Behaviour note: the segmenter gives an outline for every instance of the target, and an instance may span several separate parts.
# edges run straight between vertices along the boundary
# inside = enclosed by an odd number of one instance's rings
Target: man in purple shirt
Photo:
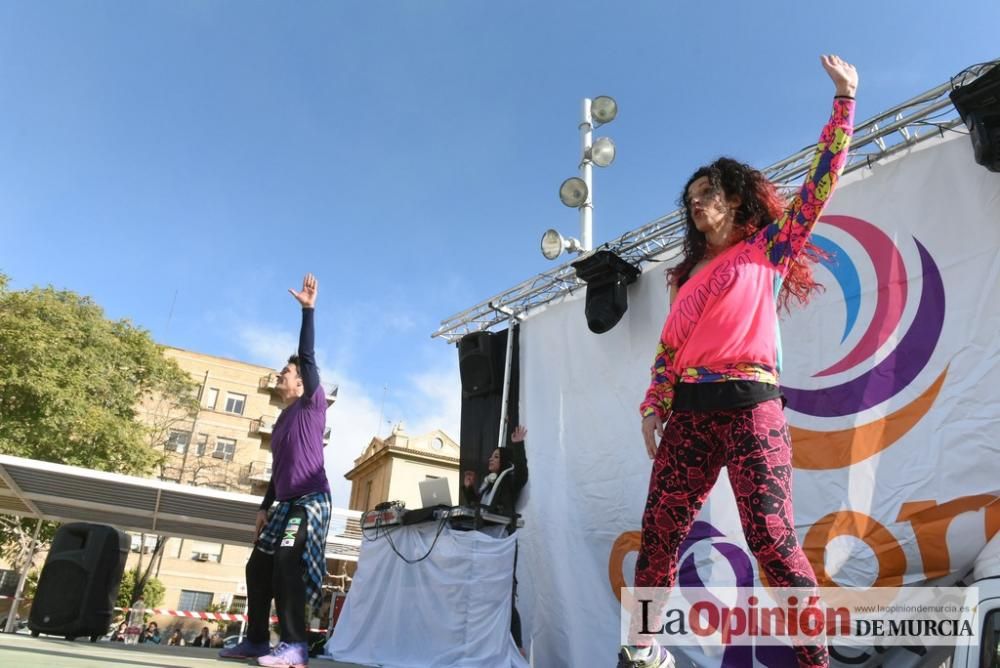
[[[248,623],[246,639],[238,645],[220,652],[220,658],[244,659],[256,657],[262,666],[303,668],[308,662],[307,629],[305,615],[306,603],[317,611],[322,601],[322,581],[325,574],[325,547],[330,515],[330,489],[324,466],[323,449],[327,405],[324,391],[320,384],[314,349],[314,310],[318,286],[314,276],[307,274],[301,291],[288,290],[303,307],[298,354],[292,356],[279,375],[276,389],[284,409],[274,425],[271,442],[272,458],[272,478],[256,519],[257,541],[246,568]],[[272,649],[269,644],[268,618],[272,598],[277,611],[281,642]]]

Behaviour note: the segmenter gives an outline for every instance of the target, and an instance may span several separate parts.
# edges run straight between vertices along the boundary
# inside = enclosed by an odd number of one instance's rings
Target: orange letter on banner
[[[829,542],[840,536],[853,536],[865,542],[873,551],[878,561],[879,571],[873,586],[894,587],[901,585],[906,568],[906,556],[895,537],[880,523],[866,514],[853,511],[840,511],[826,515],[817,521],[809,530],[803,543],[803,548],[814,569],[820,587],[837,587],[838,585],[827,573],[825,565],[825,552]]]
[[[931,501],[917,501],[905,503],[901,507],[897,520],[910,522],[915,534],[923,565],[924,576],[929,579],[945,576],[950,572],[950,556],[946,538],[948,529],[953,519],[959,514],[977,511],[985,507],[985,537],[987,541],[998,532],[1000,516],[1000,508],[994,503],[998,497],[984,494],[958,498],[941,504]]]
[[[641,541],[641,531],[629,531],[621,534],[613,544],[609,560],[609,580],[613,593],[620,602],[626,603],[627,607],[631,608],[631,600],[622,601],[622,590],[626,585],[623,569],[625,556],[629,553],[640,549]]]

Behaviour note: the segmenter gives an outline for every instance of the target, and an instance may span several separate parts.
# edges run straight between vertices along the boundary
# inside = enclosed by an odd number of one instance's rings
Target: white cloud
[[[407,392],[402,403],[404,414],[410,408],[408,432],[415,434],[421,434],[436,429],[441,429],[458,442],[461,410],[460,380],[456,355],[450,364],[440,361],[437,366],[409,376]]]
[[[294,353],[298,344],[297,335],[287,331],[255,325],[248,325],[237,329],[240,344],[250,354],[252,362],[278,369],[282,367],[289,356]]]

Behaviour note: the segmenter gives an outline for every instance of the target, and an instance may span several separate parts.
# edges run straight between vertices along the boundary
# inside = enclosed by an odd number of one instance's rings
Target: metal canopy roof
[[[221,491],[4,455],[0,455],[0,513],[62,522],[79,521],[109,524],[120,529],[221,543],[250,545],[254,530],[255,516],[260,504],[260,497]],[[334,508],[326,544],[326,558],[357,562],[361,541],[360,512]]]

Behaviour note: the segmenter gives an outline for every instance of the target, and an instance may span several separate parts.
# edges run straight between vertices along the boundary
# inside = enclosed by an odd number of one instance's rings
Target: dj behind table
[[[357,569],[337,625],[326,646],[327,654],[338,661],[379,665],[385,668],[423,666],[528,668],[511,635],[512,581],[516,555],[516,538],[508,529],[523,526],[523,520],[490,512],[481,506],[454,506],[430,485],[421,484],[422,500],[443,502],[410,511],[399,502],[384,503],[362,516],[363,541]],[[443,479],[425,483],[448,483]]]

